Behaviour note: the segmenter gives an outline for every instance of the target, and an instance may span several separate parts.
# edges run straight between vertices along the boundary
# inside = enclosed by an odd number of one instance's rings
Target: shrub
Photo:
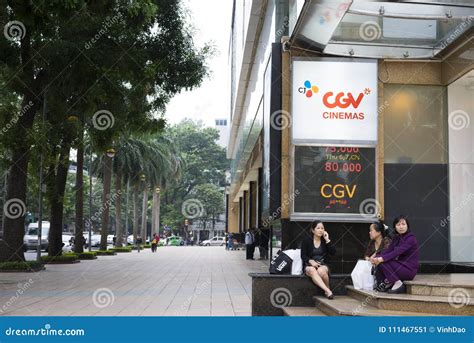
[[[96,259],[97,255],[98,254],[94,251],[95,252],[83,252],[78,254],[78,258],[81,260],[89,260]]]
[[[116,255],[116,252],[112,250],[108,249],[110,250],[102,250],[96,251],[96,256],[107,256]]]
[[[42,256],[42,259],[44,263],[72,263],[76,261],[78,261],[78,255],[73,253],[64,253],[66,254],[55,256]]]
[[[119,247],[115,248],[109,249],[116,252],[121,252],[128,253],[132,251],[132,249],[128,247]]]

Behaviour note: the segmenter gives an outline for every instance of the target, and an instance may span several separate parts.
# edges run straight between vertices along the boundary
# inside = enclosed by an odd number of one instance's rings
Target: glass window
[[[405,85],[385,84],[384,89],[384,104],[380,105],[384,108],[384,139],[385,163],[420,164],[447,164],[447,144],[446,95],[446,88],[441,86]]]

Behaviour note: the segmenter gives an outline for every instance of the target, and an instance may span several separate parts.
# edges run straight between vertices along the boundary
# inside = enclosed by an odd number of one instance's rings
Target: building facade
[[[237,234],[254,227],[271,227],[273,248],[297,248],[309,231],[309,224],[314,220],[322,220],[338,250],[333,262],[336,272],[350,272],[368,242],[369,224],[381,217],[390,227],[392,219],[401,214],[407,215],[420,244],[420,258],[423,263],[474,262],[474,16],[474,3],[465,0],[437,1],[373,1],[325,0],[289,1],[267,0],[245,1],[234,1],[232,31],[230,43],[231,91],[229,138],[227,156],[231,161],[231,180],[227,196],[227,230]]]

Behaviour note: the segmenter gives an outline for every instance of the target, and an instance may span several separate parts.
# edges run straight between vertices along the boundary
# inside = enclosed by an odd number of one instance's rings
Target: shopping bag
[[[270,264],[269,270],[270,274],[291,274],[292,266],[292,262],[293,262],[292,258],[283,252],[279,251],[275,257],[272,260]]]
[[[303,264],[301,257],[301,249],[287,249],[289,250],[284,250],[283,253],[287,255],[292,259],[291,274],[292,275],[300,275],[302,274]]]
[[[357,264],[351,274],[352,281],[355,289],[362,290],[360,289],[367,290],[372,290],[374,285],[374,277],[371,273],[372,268],[372,264],[368,261],[364,260],[358,260]]]

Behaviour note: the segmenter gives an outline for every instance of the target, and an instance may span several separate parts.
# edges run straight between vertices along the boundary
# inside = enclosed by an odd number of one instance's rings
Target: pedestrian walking
[[[136,239],[136,244],[138,253],[139,253],[141,248],[141,243],[142,245],[143,241],[140,235],[138,235]]]
[[[159,240],[159,236],[156,234],[155,233],[151,242],[151,250],[153,253],[157,251],[157,247]]]
[[[255,242],[254,236],[250,229],[249,228],[246,232],[245,236],[246,254],[246,259],[249,260],[253,260],[254,247],[254,240]]]

